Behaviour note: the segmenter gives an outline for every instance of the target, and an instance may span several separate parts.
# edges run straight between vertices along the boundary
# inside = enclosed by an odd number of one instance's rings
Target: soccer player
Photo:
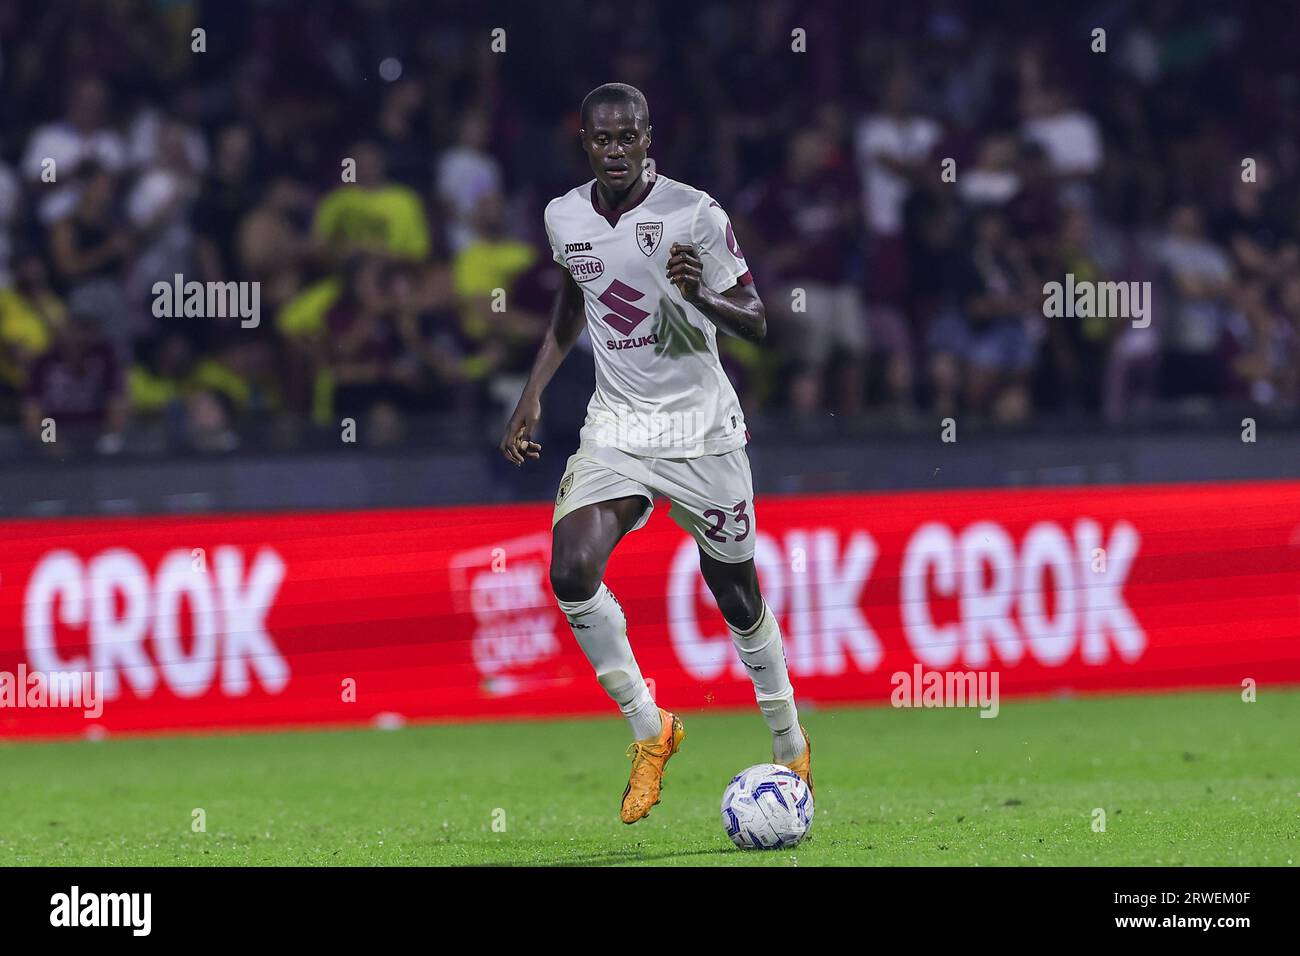
[[[610,553],[623,536],[648,522],[656,493],[671,500],[670,516],[698,542],[700,569],[731,631],[733,642],[754,684],[756,700],[773,736],[773,762],[788,766],[812,787],[809,740],[798,720],[778,623],[761,596],[753,555],[757,528],[750,468],[744,447],[749,437],[737,396],[718,359],[717,330],[758,342],[766,336],[766,314],[725,212],[708,194],[658,173],[646,164],[651,132],[647,99],[633,86],[612,82],[594,89],[582,102],[580,139],[595,178],[548,203],[544,220],[554,258],[566,271],[543,343],[499,448],[517,466],[541,456],[541,444],[531,439],[540,419],[540,394],[586,325],[595,353],[596,379],[578,449],[568,460],[553,512],[550,579],[555,596],[598,680],[630,723],[632,768],[620,811],[624,823],[635,823],[659,801],[664,768],[685,737],[681,720],[652,700],[629,643],[624,611],[602,579]]]

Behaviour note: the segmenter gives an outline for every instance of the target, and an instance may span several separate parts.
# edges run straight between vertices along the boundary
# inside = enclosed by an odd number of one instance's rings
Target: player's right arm
[[[549,325],[516,408],[507,425],[499,448],[507,460],[521,467],[526,458],[540,458],[541,444],[530,440],[541,415],[540,401],[542,392],[581,333],[585,317],[582,291],[566,267],[563,280],[554,301]]]

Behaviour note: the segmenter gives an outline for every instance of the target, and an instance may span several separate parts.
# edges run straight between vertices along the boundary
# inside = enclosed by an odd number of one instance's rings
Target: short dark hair
[[[581,121],[584,129],[589,126],[592,108],[599,104],[620,104],[625,103],[631,105],[635,114],[644,119],[645,124],[649,126],[649,112],[648,103],[643,93],[635,87],[624,83],[605,83],[592,90],[584,99],[581,106]]]

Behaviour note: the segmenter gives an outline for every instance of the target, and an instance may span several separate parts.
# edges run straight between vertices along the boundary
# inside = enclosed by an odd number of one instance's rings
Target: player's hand
[[[540,400],[526,394],[521,398],[507,425],[505,433],[499,447],[506,460],[520,467],[526,459],[539,459],[542,445],[530,439],[540,419]]]
[[[667,264],[667,277],[679,290],[686,301],[690,302],[698,298],[702,280],[702,262],[696,254],[693,244],[675,243],[670,248],[670,258]]]

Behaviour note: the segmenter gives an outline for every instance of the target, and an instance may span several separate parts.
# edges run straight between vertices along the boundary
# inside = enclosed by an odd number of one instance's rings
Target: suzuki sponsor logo
[[[630,335],[651,313],[632,304],[646,297],[644,293],[618,280],[613,280],[605,291],[598,297],[598,301],[611,310],[601,319],[614,330],[624,335]],[[659,339],[657,332],[635,338],[617,339],[607,339],[604,346],[610,351],[639,348],[649,344],[658,345]]]
[[[871,608],[895,600],[900,605],[904,637],[916,660],[930,668],[986,668],[994,658],[1011,667],[1029,659],[1045,667],[1060,666],[1077,654],[1086,665],[1104,665],[1115,655],[1128,664],[1139,659],[1148,641],[1124,598],[1123,588],[1141,543],[1136,529],[1126,521],[1116,522],[1104,536],[1100,523],[1084,517],[1067,529],[1055,521],[1033,523],[1018,543],[997,522],[980,522],[958,529],[934,521],[917,528],[907,541],[897,582],[880,582],[898,590],[867,602],[865,594],[880,550],[871,534],[861,529],[844,536],[834,528],[795,529],[778,538],[759,533],[755,557],[766,602],[781,619],[789,670],[795,676],[839,676],[850,669],[873,673],[881,663],[884,649],[871,621]],[[669,634],[682,667],[697,680],[716,679],[728,670],[739,679],[745,672],[719,615],[698,610],[713,603],[698,569],[697,547],[691,540],[680,547],[672,563],[667,597]],[[1097,548],[1106,551],[1104,570],[1093,570]]]
[[[644,298],[644,293],[615,279],[605,291],[598,297],[598,301],[610,309],[610,313],[603,315],[601,320],[623,335],[630,335],[639,324],[649,317],[651,313],[632,304]]]
[[[189,548],[167,552],[152,572],[132,550],[111,547],[86,561],[68,549],[49,552],[39,560],[26,586],[23,629],[27,659],[40,672],[92,672],[102,679],[102,699],[113,702],[128,688],[138,698],[150,698],[162,684],[178,698],[197,698],[215,689],[232,698],[249,694],[255,682],[269,694],[279,694],[289,683],[290,669],[264,624],[285,574],[285,564],[274,550],[263,547],[247,562],[242,547],[224,546],[213,549],[211,565],[196,570]],[[59,628],[83,632],[81,639],[60,637]],[[72,646],[85,647],[85,653],[68,653]]]
[[[605,347],[609,350],[615,351],[642,347],[646,345],[657,345],[659,341],[657,334],[651,334],[633,339],[632,338],[619,340],[608,339],[605,343]]]

